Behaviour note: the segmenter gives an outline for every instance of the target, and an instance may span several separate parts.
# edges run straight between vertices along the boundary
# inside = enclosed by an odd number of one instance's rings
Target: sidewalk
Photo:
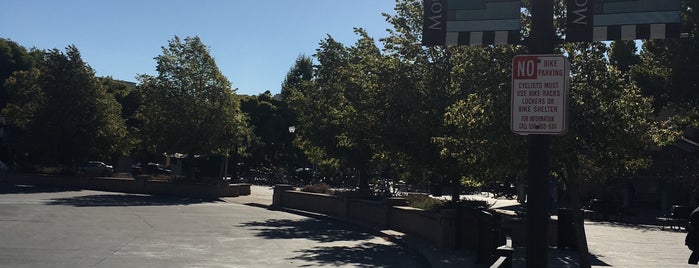
[[[438,268],[450,268],[489,267],[485,265],[479,265],[475,264],[475,256],[467,256],[464,252],[460,251],[444,249],[439,248],[425,241],[412,237],[407,236],[403,233],[392,230],[376,230],[385,238],[416,252],[424,257],[425,261],[429,263],[429,267]],[[251,185],[251,195],[228,198],[222,198],[227,202],[267,208],[272,204],[273,187]],[[351,223],[360,225],[362,223],[352,222]],[[370,226],[366,228],[372,229]]]
[[[585,228],[591,260],[592,267],[696,267],[687,264],[687,258],[691,253],[684,244],[684,238],[686,234],[684,231],[661,230],[660,226],[637,223],[633,224],[602,222],[586,221]],[[468,256],[461,251],[449,250],[438,248],[425,241],[391,230],[376,230],[389,239],[421,254],[429,263],[431,267],[488,267],[475,264],[475,256]],[[226,201],[236,203],[267,208],[272,203],[273,187],[251,186],[251,195],[232,198],[225,198]],[[577,251],[549,249],[549,267],[553,268],[564,267],[578,267],[579,260]],[[513,267],[524,267],[525,248],[515,248]],[[513,200],[498,200],[493,207],[506,207],[512,205]],[[469,198],[478,198],[478,196],[469,196]]]

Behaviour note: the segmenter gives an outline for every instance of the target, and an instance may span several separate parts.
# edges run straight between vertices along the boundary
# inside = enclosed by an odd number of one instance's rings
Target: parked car
[[[145,165],[139,164],[132,165],[132,174],[135,175],[151,175],[155,176],[162,175],[169,175],[171,174],[171,170],[159,164],[150,162]]]
[[[6,179],[7,175],[8,170],[9,172],[9,167],[4,163],[1,160],[0,162],[0,180],[2,180]]]
[[[89,161],[79,167],[79,174],[86,176],[112,176],[114,172],[113,166],[105,164],[104,162],[96,161]]]

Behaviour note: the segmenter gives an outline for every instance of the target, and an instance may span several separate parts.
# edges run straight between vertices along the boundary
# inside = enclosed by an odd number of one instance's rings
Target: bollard
[[[272,207],[275,208],[279,208],[283,207],[283,195],[285,191],[294,189],[292,185],[282,184],[278,184],[274,186],[273,198]]]

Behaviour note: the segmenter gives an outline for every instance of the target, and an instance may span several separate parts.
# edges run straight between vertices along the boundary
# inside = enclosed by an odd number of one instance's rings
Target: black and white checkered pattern
[[[602,26],[595,26],[593,29],[593,41],[622,40],[649,39],[657,39],[676,38],[680,37],[681,31],[681,25],[678,23],[671,23],[669,24],[640,24],[624,25]]]
[[[484,31],[462,32],[447,32],[445,44],[448,45],[495,45],[518,44],[520,41],[520,32],[518,31]]]

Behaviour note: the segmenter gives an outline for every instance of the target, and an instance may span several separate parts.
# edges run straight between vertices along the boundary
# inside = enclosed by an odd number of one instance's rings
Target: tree
[[[652,145],[658,130],[655,123],[654,112],[651,99],[642,95],[640,89],[634,84],[629,82],[619,70],[609,67],[604,55],[608,49],[603,43],[596,43],[591,45],[583,44],[567,45],[566,50],[570,58],[572,72],[570,105],[572,118],[568,135],[561,139],[555,150],[561,168],[566,161],[575,161],[582,165],[580,170],[566,172],[584,172],[582,177],[602,181],[626,176],[649,165],[649,159],[644,150]],[[579,164],[568,165],[575,166]]]
[[[6,79],[10,77],[15,71],[27,71],[34,67],[36,60],[31,53],[27,51],[24,47],[8,39],[0,38],[0,110],[2,110],[6,105],[9,99],[8,93],[6,87],[3,85]]]
[[[637,83],[645,95],[654,97],[654,104],[657,113],[664,112],[672,115],[666,123],[676,129],[675,138],[679,138],[682,130],[689,126],[699,127],[699,91],[695,90],[699,87],[699,79],[696,75],[699,71],[698,60],[699,62],[699,18],[699,2],[690,0],[682,0],[682,18],[683,32],[687,34],[688,38],[653,40],[644,41],[642,50],[640,54],[640,63],[631,69],[631,76]]]
[[[281,89],[281,94],[282,100],[289,100],[295,92],[301,92],[305,91],[305,88],[309,86],[309,84],[313,78],[313,65],[312,58],[304,55],[300,55],[296,60],[295,64],[291,67],[286,76],[282,84]]]
[[[231,88],[231,83],[225,78],[216,65],[214,58],[209,54],[209,50],[201,41],[199,37],[188,37],[183,40],[176,36],[162,50],[162,54],[156,57],[158,76],[140,75],[138,89],[143,93],[143,105],[137,110],[137,118],[143,123],[140,130],[143,141],[152,152],[163,153],[210,154],[227,156],[249,131],[245,115],[240,109],[240,100]]]
[[[249,123],[255,138],[248,142],[249,164],[253,166],[275,166],[284,163],[288,164],[294,160],[295,156],[292,143],[293,137],[288,128],[293,125],[287,111],[285,103],[273,97],[269,91],[256,96],[250,96],[244,97],[241,103],[241,109],[249,116]]]
[[[640,62],[640,57],[637,53],[637,49],[635,41],[616,41],[611,43],[611,47],[609,51],[609,56],[610,64],[618,69],[623,74],[627,74],[632,67]]]
[[[96,78],[92,69],[82,59],[76,46],[68,46],[65,53],[55,49],[42,53],[37,69],[15,72],[7,81],[9,103],[3,111],[7,114],[9,124],[13,125],[22,136],[16,140],[17,149],[29,154],[36,160],[54,160],[69,165],[95,158],[101,159],[124,153],[128,150],[125,125],[121,115],[121,108],[112,95],[108,94]]]
[[[447,132],[444,137],[437,139],[442,147],[442,156],[457,158],[461,166],[467,167],[466,175],[472,180],[480,182],[486,182],[510,176],[523,175],[525,166],[525,143],[523,138],[512,133],[509,126],[510,94],[511,90],[510,81],[511,60],[514,55],[521,53],[521,49],[513,46],[502,46],[498,47],[472,47],[462,48],[458,50],[452,73],[452,81],[464,97],[458,100],[447,109],[445,116],[445,124],[451,127],[451,131]]]
[[[444,124],[444,116],[447,108],[457,100],[460,92],[452,82],[452,68],[457,61],[452,59],[453,49],[437,47],[423,48],[416,44],[420,42],[422,27],[422,1],[396,1],[396,16],[384,14],[387,21],[393,25],[393,29],[389,29],[389,36],[382,40],[389,63],[384,67],[394,73],[392,77],[382,79],[391,82],[384,86],[386,115],[383,122],[388,127],[385,127],[384,141],[389,151],[394,152],[393,155],[403,155],[414,183],[422,180],[427,171],[439,172],[454,181],[460,178],[458,165],[448,157],[441,157],[441,147],[434,140],[445,136],[448,129]]]

